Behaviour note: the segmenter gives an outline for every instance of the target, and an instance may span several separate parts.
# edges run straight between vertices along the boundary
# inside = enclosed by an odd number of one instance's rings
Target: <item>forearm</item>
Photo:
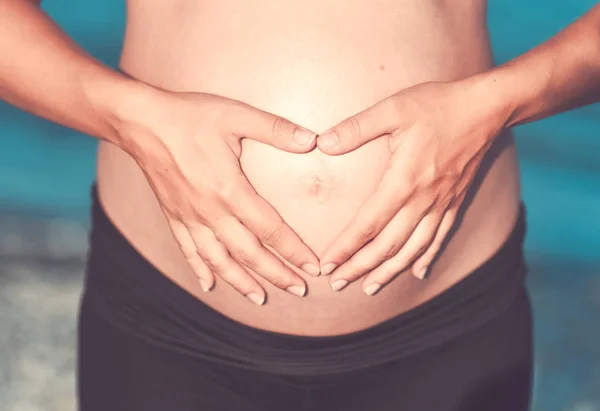
[[[0,0],[0,98],[24,110],[95,137],[103,138],[118,144],[120,137],[116,131],[124,111],[130,110],[130,106],[136,103],[149,86],[123,76],[107,67],[89,55],[62,31],[45,12],[32,2],[24,0]]]
[[[478,101],[488,100],[490,104],[503,118],[506,127],[522,124],[537,120],[595,102],[600,100],[600,3],[578,20],[546,42],[517,58],[490,71],[474,76],[472,80],[479,91]]]

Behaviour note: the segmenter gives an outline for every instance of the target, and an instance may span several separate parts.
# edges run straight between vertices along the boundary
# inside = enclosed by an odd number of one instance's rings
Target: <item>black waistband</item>
[[[354,371],[414,355],[444,343],[486,323],[508,308],[523,289],[523,278],[527,270],[523,257],[522,248],[525,231],[525,209],[522,205],[518,221],[509,237],[497,252],[471,274],[441,294],[417,307],[379,324],[357,332],[335,336],[299,336],[267,331],[247,326],[223,315],[205,304],[163,275],[133,248],[107,217],[98,201],[95,185],[92,191],[93,202],[91,242],[84,302],[114,326],[149,343],[193,357],[233,366],[286,375],[320,375]]]

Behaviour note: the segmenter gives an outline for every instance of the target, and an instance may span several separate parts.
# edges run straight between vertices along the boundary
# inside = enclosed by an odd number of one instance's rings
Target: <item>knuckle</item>
[[[389,97],[381,102],[379,108],[383,116],[390,118],[397,118],[402,116],[404,109],[400,98]]]
[[[386,261],[392,258],[396,255],[400,248],[400,245],[396,243],[392,243],[387,246],[384,250],[381,256],[381,261]]]
[[[356,141],[360,140],[362,134],[360,121],[355,117],[350,117],[346,122],[346,127],[345,128],[348,136],[352,141]]]
[[[283,235],[283,227],[279,224],[275,226],[270,226],[263,229],[259,236],[262,242],[271,246],[276,245],[280,243]]]
[[[207,258],[203,258],[204,263],[209,270],[213,272],[222,272],[223,265],[217,262],[215,259],[209,257]]]
[[[206,114],[211,116],[212,124],[215,124],[223,126],[221,132],[228,132],[227,128],[230,127],[232,119],[239,118],[240,111],[244,109],[244,104],[236,100],[230,99],[223,99],[219,101],[219,105]]]
[[[272,137],[277,140],[281,140],[289,136],[292,132],[292,127],[291,123],[280,117],[276,116],[273,121],[272,126]]]
[[[242,249],[238,249],[232,252],[232,257],[238,262],[243,265],[250,267],[254,267],[256,262],[256,253]]]
[[[425,254],[428,250],[430,246],[430,244],[428,243],[423,243],[415,250],[414,254],[414,258],[417,258]]]
[[[435,161],[425,165],[425,166],[422,172],[422,183],[427,186],[432,185],[437,182],[442,184],[444,183],[439,181],[440,171],[439,165]]]
[[[239,279],[236,271],[232,269],[224,269],[219,271],[215,271],[215,275],[216,273],[221,279],[230,284],[236,288],[236,284],[239,283]]]
[[[367,224],[369,225],[365,225],[360,228],[359,229],[358,234],[359,238],[363,239],[364,240],[369,240],[373,238],[376,234],[376,227],[372,224]]]
[[[202,229],[210,221],[210,217],[212,210],[208,208],[206,203],[201,205],[194,205],[192,209],[188,212],[186,216],[185,221],[186,226],[190,227],[190,230],[195,230]]]
[[[415,264],[417,264],[420,266],[424,266],[429,265],[428,261],[431,260],[433,255],[435,255],[436,251],[433,246],[429,248],[420,254],[417,254],[417,258],[415,260]]]
[[[218,183],[214,190],[217,193],[217,197],[228,204],[234,202],[239,197],[240,189],[236,179],[232,178],[231,179],[227,179]]]
[[[285,256],[283,253],[282,255],[285,259],[291,263],[293,263],[297,261],[301,261],[303,259],[303,255],[297,250],[291,250],[285,253]]]

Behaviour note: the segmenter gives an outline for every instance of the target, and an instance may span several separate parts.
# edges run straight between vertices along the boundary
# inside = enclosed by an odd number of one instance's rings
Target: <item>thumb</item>
[[[346,153],[355,149],[370,141],[375,139],[383,135],[390,133],[396,129],[398,121],[398,110],[392,99],[386,99],[363,111],[355,115],[344,120],[337,125],[317,137],[317,145],[320,150],[327,154],[333,155]]]
[[[312,150],[316,137],[316,133],[303,128],[286,119],[242,103],[234,114],[236,118],[233,121],[232,128],[233,134],[240,138],[249,138],[288,152],[303,153]]]

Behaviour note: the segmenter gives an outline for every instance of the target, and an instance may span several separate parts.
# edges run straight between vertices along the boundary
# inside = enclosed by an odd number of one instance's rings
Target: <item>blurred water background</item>
[[[76,313],[87,246],[89,189],[94,176],[95,140],[25,113],[0,103],[0,411],[75,411],[75,341]],[[523,196],[528,208],[527,256],[530,268],[529,283],[534,306],[536,357],[534,411],[600,411],[600,221],[600,105],[595,105],[516,129],[523,176]],[[537,45],[580,16],[596,2],[591,0],[490,0],[489,21],[497,62],[503,62]],[[120,0],[81,2],[70,0],[45,0],[44,7],[69,34],[94,56],[115,67],[119,57],[124,27],[124,2]]]

